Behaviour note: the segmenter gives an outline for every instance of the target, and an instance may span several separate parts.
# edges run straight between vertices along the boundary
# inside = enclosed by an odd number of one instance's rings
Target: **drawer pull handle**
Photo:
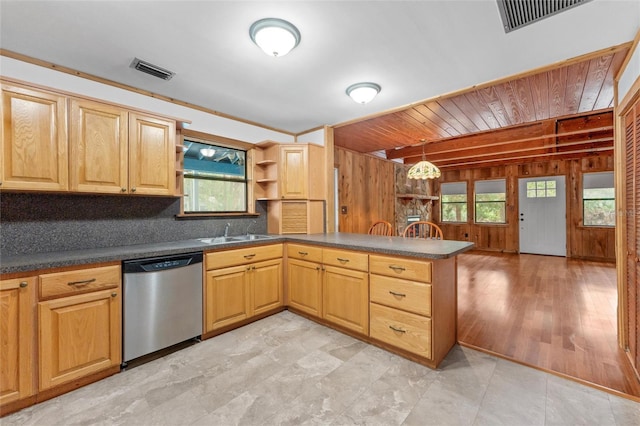
[[[23,281],[19,283],[19,287],[22,288],[26,288],[28,285],[29,284],[25,281]]]
[[[348,259],[337,257],[337,260],[342,263],[346,263],[349,262],[349,259]]]
[[[401,329],[393,326],[391,325],[389,325],[389,328],[396,332],[402,333],[406,333],[406,330]]]
[[[256,256],[254,255],[256,254],[247,254],[249,255],[244,255],[245,260],[246,259],[250,259]]]
[[[71,286],[84,286],[96,281],[96,277],[91,279],[78,281],[68,282],[68,285]]]
[[[308,252],[306,252],[298,251],[299,254],[303,256],[309,255],[308,254]]]
[[[389,268],[395,271],[396,272],[401,271],[405,271],[406,269],[404,267],[395,265],[389,265]]]
[[[390,294],[397,297],[406,297],[406,294],[394,292],[393,291],[389,291]]]

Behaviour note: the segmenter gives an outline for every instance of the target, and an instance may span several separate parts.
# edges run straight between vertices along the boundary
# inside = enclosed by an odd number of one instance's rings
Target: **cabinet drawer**
[[[402,258],[374,255],[370,255],[370,271],[372,273],[405,279],[430,283],[432,278],[432,262],[428,261],[414,260]]]
[[[323,264],[364,271],[368,271],[368,255],[364,253],[349,251],[324,248],[322,252],[323,254]]]
[[[67,296],[94,290],[110,288],[119,286],[121,281],[121,270],[119,265],[82,269],[70,271],[40,275],[40,282],[39,287],[40,299]]]
[[[249,247],[247,248],[207,253],[205,259],[206,270],[208,270],[243,264],[256,262],[275,258],[282,257],[283,253],[282,243],[273,245]]]
[[[404,280],[371,274],[370,279],[370,300],[383,305],[407,311],[426,316],[431,316],[431,285],[424,283],[413,281]]]
[[[294,258],[308,261],[321,263],[323,261],[322,256],[322,248],[318,247],[296,244],[287,244],[287,256],[290,258]]]
[[[378,340],[421,356],[431,359],[432,353],[431,322],[430,318],[425,317],[401,311],[372,303],[370,305],[370,336]]]

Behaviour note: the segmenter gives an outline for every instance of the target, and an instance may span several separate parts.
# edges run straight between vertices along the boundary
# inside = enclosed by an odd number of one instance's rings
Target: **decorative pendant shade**
[[[422,160],[414,165],[410,168],[407,174],[407,178],[412,179],[434,179],[440,177],[441,173],[437,166],[433,164],[425,159],[424,148],[425,141],[422,139]]]
[[[407,176],[410,179],[434,179],[440,177],[441,173],[439,169],[433,163],[423,160],[418,163],[412,166],[409,170]]]

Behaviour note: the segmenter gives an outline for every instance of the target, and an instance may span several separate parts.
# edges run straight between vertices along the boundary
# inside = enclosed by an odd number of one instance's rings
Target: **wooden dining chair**
[[[440,227],[434,223],[427,221],[418,221],[410,224],[405,228],[402,236],[409,238],[415,238],[436,239],[443,240],[443,233]]]
[[[392,224],[384,220],[380,220],[373,223],[368,231],[369,236],[370,235],[393,236],[393,229]]]

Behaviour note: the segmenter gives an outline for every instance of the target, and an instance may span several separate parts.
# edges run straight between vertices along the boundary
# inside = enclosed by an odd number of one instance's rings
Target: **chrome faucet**
[[[247,225],[247,229],[246,234],[249,235],[250,235],[250,229],[252,226],[257,224],[257,221],[256,220],[252,220],[248,226]]]
[[[224,233],[224,237],[228,237],[228,234],[229,228],[231,225],[230,223],[226,223]]]

